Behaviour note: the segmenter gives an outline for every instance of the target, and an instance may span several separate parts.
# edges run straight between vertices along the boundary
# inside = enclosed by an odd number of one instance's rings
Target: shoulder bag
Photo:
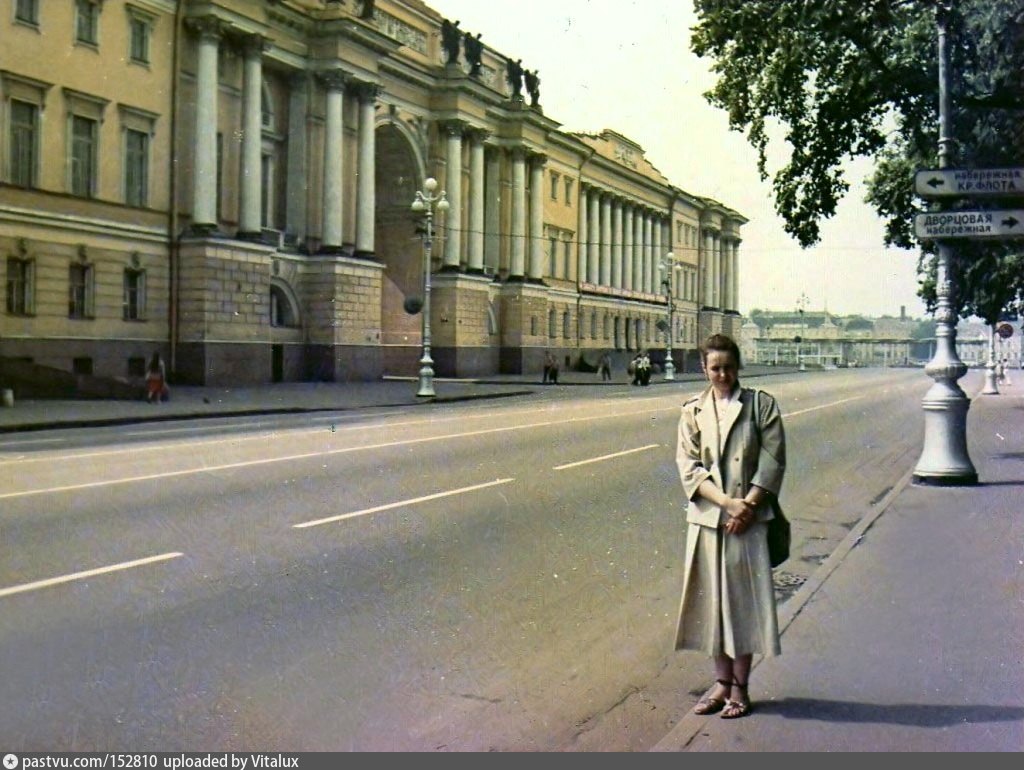
[[[790,523],[784,514],[776,495],[768,492],[774,516],[767,523],[767,539],[770,564],[772,568],[778,567],[789,558],[791,541],[791,528]],[[761,434],[759,400],[760,391],[755,389],[752,407],[752,417],[756,434],[760,445],[762,439]]]

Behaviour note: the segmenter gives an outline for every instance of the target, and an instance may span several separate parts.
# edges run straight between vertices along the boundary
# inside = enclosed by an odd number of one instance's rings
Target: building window
[[[548,324],[547,335],[550,339],[554,339],[556,335],[556,312],[554,308],[550,308],[548,312]]]
[[[36,186],[39,108],[34,104],[12,99],[10,103],[10,183],[26,187]]]
[[[144,320],[146,312],[146,274],[144,270],[126,268],[124,272],[123,287],[123,320]]]
[[[33,314],[34,286],[34,273],[35,265],[34,261],[15,257],[8,257],[6,264],[6,309],[9,314],[16,315],[29,315]]]
[[[282,288],[276,285],[271,285],[270,290],[270,310],[271,316],[270,321],[272,327],[286,327],[293,328],[298,326],[298,319],[295,309]]]
[[[152,17],[143,15],[134,9],[129,8],[129,60],[135,63],[148,64],[150,60],[150,43],[152,24]]]
[[[95,194],[96,184],[96,151],[97,121],[74,114],[71,122],[72,128],[71,151],[71,193],[76,196],[91,197]]]
[[[571,265],[572,242],[570,238],[563,242],[564,248],[564,269],[563,276],[567,278],[572,274],[570,269]]]
[[[148,205],[148,174],[149,134],[127,128],[125,135],[124,184],[125,196],[126,205],[142,207]]]
[[[553,277],[557,277],[557,249],[558,241],[557,236],[551,235],[549,238],[549,275]]]
[[[610,318],[606,313],[603,317],[603,339],[606,340],[610,339]]]
[[[69,318],[77,319],[93,318],[93,269],[91,265],[79,264],[71,264],[69,271]]]
[[[552,200],[557,200],[558,195],[560,174],[556,172],[552,171],[551,174],[551,183],[550,194]]]
[[[566,206],[572,205],[573,180],[569,178],[565,178],[564,194],[564,198]]]
[[[99,3],[94,0],[76,0],[76,41],[94,46],[98,44],[98,20],[100,9]]]
[[[24,23],[30,24],[34,26],[38,26],[38,0],[17,0],[15,7],[15,20]]]
[[[569,339],[571,335],[570,320],[570,315],[568,311],[563,312],[562,321],[562,335],[564,339]]]
[[[537,320],[536,316],[530,316],[530,336],[537,336]]]
[[[591,339],[597,339],[597,316],[596,311],[592,311],[590,317],[590,335]]]

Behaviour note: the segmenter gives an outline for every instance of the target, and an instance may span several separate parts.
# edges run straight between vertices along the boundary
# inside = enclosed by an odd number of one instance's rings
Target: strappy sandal
[[[709,715],[714,714],[722,710],[729,702],[728,698],[722,697],[715,698],[715,697],[706,696],[701,698],[693,708],[693,713],[697,715]],[[722,680],[718,679],[717,683],[725,687],[727,692],[731,692],[732,683],[727,680]]]
[[[737,699],[728,698],[723,707],[720,718],[725,719],[734,719],[744,717],[751,713],[752,709],[747,690],[748,683],[740,684],[739,682],[733,681],[732,686],[742,691],[743,698]]]

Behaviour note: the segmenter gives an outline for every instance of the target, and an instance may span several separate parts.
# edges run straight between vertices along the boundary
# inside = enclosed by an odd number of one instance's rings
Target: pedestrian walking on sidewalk
[[[606,350],[601,356],[599,360],[598,369],[602,379],[602,382],[611,380],[611,356]]]
[[[741,387],[738,378],[742,358],[734,339],[719,333],[708,338],[699,352],[710,387],[683,405],[678,429],[677,464],[688,505],[683,589],[675,640],[675,649],[703,651],[714,659],[716,685],[695,705],[694,714],[720,714],[728,719],[746,716],[751,710],[748,687],[753,655],[775,656],[781,652],[771,568],[766,533],[767,523],[773,516],[772,497],[779,494],[785,470],[785,436],[779,405],[770,394]]]
[[[168,400],[169,396],[169,389],[166,383],[166,375],[165,366],[158,352],[154,352],[146,370],[147,397],[148,403],[155,403]]]
[[[557,358],[549,351],[545,353],[543,376],[543,384],[557,384],[558,380],[559,368]]]

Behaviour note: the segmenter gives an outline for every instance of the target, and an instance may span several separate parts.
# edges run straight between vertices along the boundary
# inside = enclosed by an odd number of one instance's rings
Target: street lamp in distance
[[[433,212],[435,208],[439,212],[447,211],[449,207],[445,191],[440,191],[436,196],[437,181],[429,176],[424,182],[424,190],[416,192],[411,208],[415,212],[425,214],[425,224],[423,246],[424,257],[423,266],[423,304],[421,309],[422,317],[422,355],[420,361],[418,389],[416,395],[422,397],[432,397],[436,395],[433,384],[434,372],[430,349],[431,343],[430,318],[430,295],[431,255],[433,236]]]
[[[805,293],[802,292],[796,303],[797,308],[800,318],[801,330],[801,334],[797,341],[798,370],[802,372],[806,371],[806,367],[802,355],[802,346],[803,340],[806,335],[805,317],[804,316],[806,308],[809,304],[810,300]]]
[[[672,356],[672,346],[674,330],[674,309],[673,290],[674,274],[678,267],[672,252],[667,252],[659,262],[659,270],[661,277],[661,284],[664,289],[667,298],[668,324],[666,331],[666,357],[664,373],[664,381],[675,381],[675,368]]]

